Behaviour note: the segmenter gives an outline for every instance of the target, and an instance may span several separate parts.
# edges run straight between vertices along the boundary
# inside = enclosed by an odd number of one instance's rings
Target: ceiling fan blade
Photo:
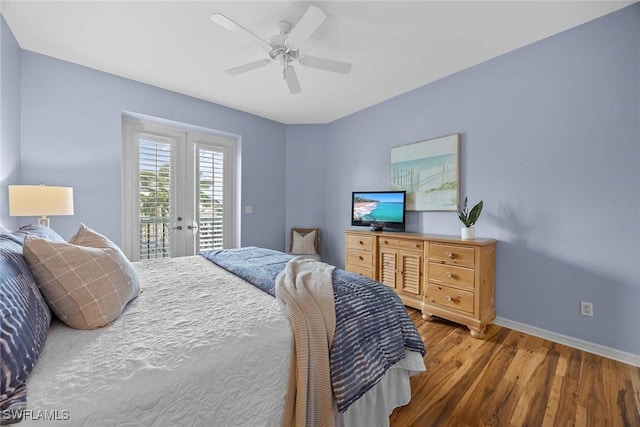
[[[316,57],[311,56],[301,55],[298,60],[303,65],[328,71],[344,74],[348,74],[351,70],[352,64],[344,62],[328,59]]]
[[[269,53],[272,49],[271,45],[266,41],[228,18],[220,13],[217,13],[212,15],[210,19],[214,22],[243,39],[247,44],[251,44],[256,46]]]
[[[301,89],[295,70],[292,66],[288,65],[284,67],[284,79],[287,84],[291,94],[297,94],[301,92]]]
[[[295,27],[288,33],[287,43],[292,46],[298,48],[311,36],[324,21],[326,18],[326,14],[321,10],[314,6],[310,6]]]
[[[228,74],[234,76],[265,66],[272,62],[270,59],[262,59],[256,61],[226,70],[224,71]]]

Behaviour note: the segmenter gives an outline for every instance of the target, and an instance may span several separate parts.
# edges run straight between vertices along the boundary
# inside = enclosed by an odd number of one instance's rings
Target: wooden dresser
[[[494,294],[495,249],[496,241],[491,239],[462,240],[456,237],[411,233],[346,230],[345,234],[346,248],[345,269],[379,281],[393,289],[399,296],[404,304],[421,310],[425,319],[430,319],[435,315],[467,326],[472,336],[482,338],[486,327],[495,317]]]

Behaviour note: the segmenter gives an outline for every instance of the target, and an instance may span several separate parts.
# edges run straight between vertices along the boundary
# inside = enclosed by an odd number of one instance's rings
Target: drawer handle
[[[444,297],[447,302],[457,302],[459,301],[459,297],[452,297],[448,295]]]
[[[447,278],[452,278],[453,276],[454,275],[450,272],[448,272],[445,274]]]
[[[454,256],[452,252],[448,251],[447,250],[446,255],[447,257],[452,258],[454,257],[452,256]]]
[[[363,241],[358,241],[358,244],[362,245],[363,243],[364,245]]]
[[[358,256],[358,259],[362,261],[363,259],[363,257],[362,256]]]
[[[421,247],[420,246],[420,244],[416,243],[415,246],[417,248]]]

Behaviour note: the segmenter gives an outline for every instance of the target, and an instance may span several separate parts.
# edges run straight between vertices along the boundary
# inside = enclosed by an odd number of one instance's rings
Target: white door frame
[[[196,224],[197,213],[196,196],[198,189],[196,184],[197,164],[196,155],[200,147],[224,151],[224,226],[223,244],[225,248],[235,247],[239,233],[236,229],[236,204],[238,199],[236,178],[237,156],[236,146],[239,139],[228,135],[197,132],[149,122],[134,118],[123,117],[122,199],[123,251],[130,260],[137,261],[140,255],[138,237],[140,235],[138,213],[139,204],[137,191],[131,190],[139,188],[139,169],[138,138],[146,133],[151,137],[164,139],[172,144],[171,185],[172,200],[170,200],[172,224],[170,253],[172,257],[196,254],[197,234],[187,228]],[[179,231],[173,228],[179,226],[183,227]],[[176,221],[179,216],[182,220]]]

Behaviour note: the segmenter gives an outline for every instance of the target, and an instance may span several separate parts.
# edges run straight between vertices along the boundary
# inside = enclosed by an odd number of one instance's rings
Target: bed
[[[291,358],[292,333],[289,322],[281,310],[281,301],[259,286],[272,286],[269,279],[294,258],[290,255],[258,248],[243,248],[197,256],[132,263],[140,285],[140,293],[127,304],[117,318],[105,327],[89,330],[73,329],[53,316],[38,358],[26,381],[28,402],[19,426],[69,425],[80,426],[276,426],[281,424]],[[334,404],[333,415],[337,425],[353,426],[388,425],[388,415],[395,407],[408,403],[410,396],[409,377],[424,370],[422,341],[403,349],[403,357],[383,369],[382,374],[352,401]],[[264,264],[246,280],[228,264],[224,269],[210,258],[218,256],[222,265],[231,258],[246,258],[249,252],[278,261]],[[336,309],[336,340],[340,339],[341,310]],[[360,366],[358,376],[377,375],[375,370]],[[350,279],[346,272],[335,270],[345,280]],[[366,303],[359,310],[368,311]],[[334,387],[341,387],[332,377]],[[397,298],[392,291],[389,298]]]

